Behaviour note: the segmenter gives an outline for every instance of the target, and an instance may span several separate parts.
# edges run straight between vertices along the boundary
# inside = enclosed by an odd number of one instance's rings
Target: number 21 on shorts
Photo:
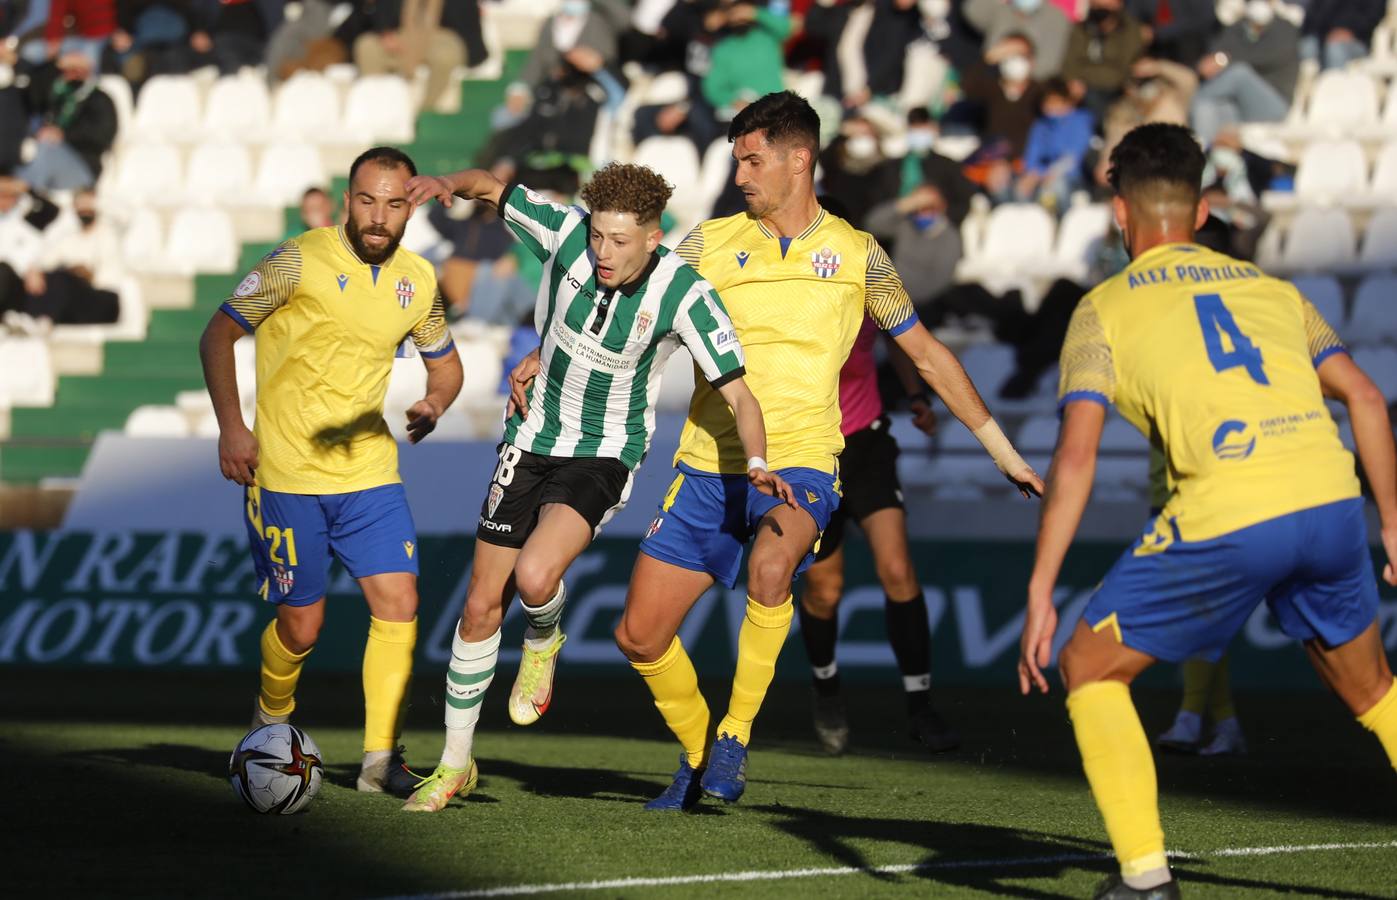
[[[1264,370],[1262,352],[1241,330],[1219,294],[1201,294],[1193,296],[1208,357],[1215,370],[1220,373],[1241,366],[1256,383],[1266,386],[1271,384]],[[1223,340],[1225,334],[1233,347],[1229,350],[1225,348]]]

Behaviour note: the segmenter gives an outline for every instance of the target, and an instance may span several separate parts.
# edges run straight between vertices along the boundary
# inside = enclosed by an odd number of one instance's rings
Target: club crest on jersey
[[[398,282],[395,290],[401,307],[406,310],[410,304],[415,294],[415,290],[413,282],[406,277],[402,277]]]
[[[409,559],[413,557],[416,547],[415,542],[408,540],[410,541],[403,541],[403,546],[406,554]]]
[[[336,276],[336,280],[342,293],[343,293],[347,285],[348,277],[346,274],[341,273]]]
[[[492,483],[489,488],[487,504],[487,518],[493,518],[498,508],[503,496],[504,490],[498,483]]]
[[[653,314],[647,311],[641,311],[636,314],[636,338],[642,338],[648,330],[654,319]]]
[[[812,265],[815,272],[820,278],[830,278],[838,272],[841,262],[841,254],[834,253],[829,247],[825,247],[812,254]]]
[[[645,540],[656,534],[661,528],[663,521],[663,516],[656,516],[650,524],[645,534]]]
[[[746,251],[740,251],[735,254],[736,260],[740,268],[744,268],[747,261],[748,261],[750,254]]]
[[[279,592],[283,595],[289,594],[293,587],[294,583],[294,572],[290,570],[280,567],[276,567],[273,572],[273,578],[277,585]]]

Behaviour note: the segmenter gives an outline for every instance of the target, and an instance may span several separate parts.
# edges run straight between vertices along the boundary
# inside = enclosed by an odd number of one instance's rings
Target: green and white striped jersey
[[[596,285],[595,260],[589,249],[590,215],[583,209],[555,203],[514,183],[503,192],[499,206],[504,220],[526,248],[545,264],[536,304],[535,321],[541,340],[541,371],[529,390],[529,417],[523,420],[517,412],[505,421],[504,439],[521,449],[544,456],[616,458],[633,471],[647,454],[654,427],[654,408],[666,359],[681,344],[688,349],[703,377],[716,388],[743,374],[744,356],[732,324],[715,290],[676,255],[660,247],[640,279],[615,291]]]

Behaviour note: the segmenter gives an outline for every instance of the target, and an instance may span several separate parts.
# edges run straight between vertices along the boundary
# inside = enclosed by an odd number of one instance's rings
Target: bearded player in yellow
[[[1208,212],[1199,192],[1206,159],[1191,133],[1178,125],[1150,124],[1132,130],[1111,153],[1115,215],[1133,262],[1084,298],[1075,311],[1062,352],[1060,394],[1064,416],[1043,509],[1019,664],[1020,690],[1049,689],[1041,670],[1048,665],[1057,618],[1052,597],[1060,567],[1089,497],[1106,407],[1110,403],[1164,451],[1170,494],[1161,515],[1105,576],[1059,658],[1070,715],[1087,776],[1121,868],[1095,895],[1104,898],[1166,898],[1180,896],[1165,856],[1151,749],[1130,698],[1129,683],[1157,659],[1175,662],[1197,655],[1214,661],[1263,599],[1287,634],[1302,641],[1319,675],[1397,762],[1397,692],[1375,620],[1378,600],[1353,456],[1342,445],[1324,398],[1345,402],[1382,524],[1387,583],[1397,583],[1397,452],[1383,395],[1351,359],[1329,325],[1292,285],[1192,241]]]
[[[283,243],[252,270],[209,322],[200,344],[205,377],[220,427],[219,454],[223,476],[244,486],[248,534],[264,598],[276,605],[276,615],[261,637],[261,686],[252,726],[287,721],[295,707],[294,692],[304,662],[315,644],[325,616],[325,595],[332,556],[339,559],[363,590],[371,615],[363,663],[365,731],[358,790],[406,796],[418,780],[404,768],[397,743],[417,632],[416,534],[398,472],[396,443],[383,418],[383,404],[396,353],[414,344],[427,369],[427,394],[407,411],[409,439],[415,444],[429,433],[463,386],[462,366],[447,327],[432,265],[398,245],[413,209],[405,184],[417,172],[410,158],[396,149],[381,147],[364,152],[352,165],[345,200],[348,217],[345,226],[314,229]],[[256,332],[257,404],[254,434],[242,421],[233,351],[236,339]]]
[[[769,684],[792,618],[792,580],[811,564],[816,541],[840,499],[836,458],[842,448],[838,379],[866,313],[898,343],[955,416],[976,434],[1005,475],[1026,494],[1039,491],[1042,482],[1003,436],[957,359],[920,324],[895,269],[874,239],[821,208],[813,190],[820,121],[802,98],[786,91],[765,96],[740,111],[728,131],[748,212],[699,224],[676,251],[722,294],[747,357],[747,382],[767,411],[769,468],[791,485],[797,507],[747,487],[747,471],[768,461],[745,459],[733,415],[719,394],[703,384],[697,385],[676,458],[677,474],[641,548],[617,634],[618,645],[649,686],[659,711],[684,748],[674,782],[647,809],[678,810],[692,807],[701,793],[733,803],[744,793],[751,728]],[[714,730],[693,666],[676,634],[692,605],[717,581],[731,588],[738,578],[743,548],[750,541],[748,601],[738,640],[738,657],[728,712]]]

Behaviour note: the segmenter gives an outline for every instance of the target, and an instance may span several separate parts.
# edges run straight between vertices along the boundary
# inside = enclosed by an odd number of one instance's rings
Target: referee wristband
[[[747,464],[747,470],[750,471],[756,469],[764,471],[769,471],[767,461],[763,458],[759,456],[753,456],[748,459]]]
[[[987,451],[1000,471],[1007,475],[1013,472],[1022,472],[1028,466],[991,416],[987,422],[972,432],[974,436]]]

